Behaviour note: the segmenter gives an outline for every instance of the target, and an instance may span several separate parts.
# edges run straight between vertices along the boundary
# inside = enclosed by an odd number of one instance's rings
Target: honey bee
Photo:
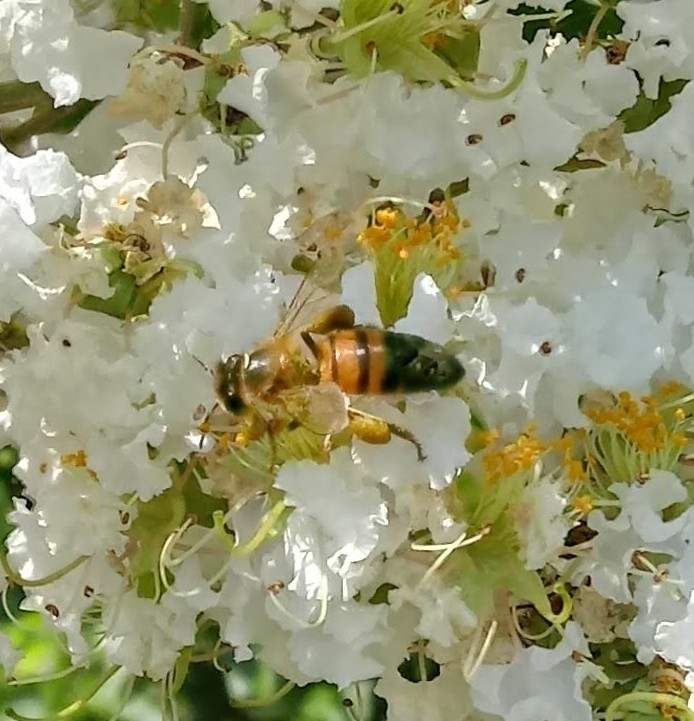
[[[249,353],[231,355],[216,365],[213,375],[215,392],[218,405],[233,417],[246,420],[245,433],[246,438],[257,438],[266,432],[272,435],[283,428],[301,426],[328,438],[348,428],[354,436],[371,443],[387,443],[394,434],[414,444],[420,461],[425,458],[422,446],[409,430],[350,406],[348,396],[378,396],[402,392],[415,392],[446,389],[458,383],[464,376],[464,368],[458,360],[442,346],[419,336],[355,324],[354,312],[347,305],[337,305],[322,313],[308,325],[292,331],[286,331],[287,321],[275,333],[272,338]]]

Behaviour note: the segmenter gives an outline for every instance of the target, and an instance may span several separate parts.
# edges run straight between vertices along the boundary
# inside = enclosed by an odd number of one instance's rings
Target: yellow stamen
[[[61,465],[66,466],[82,467],[86,467],[87,463],[86,454],[84,450],[80,450],[73,454],[68,454],[61,456]]]
[[[572,504],[575,510],[579,511],[583,515],[588,515],[594,508],[593,504],[593,500],[591,496],[587,494],[578,496],[573,499]]]

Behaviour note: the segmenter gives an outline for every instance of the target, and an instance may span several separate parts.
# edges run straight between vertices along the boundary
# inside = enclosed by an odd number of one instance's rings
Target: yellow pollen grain
[[[228,448],[234,441],[235,434],[229,432],[225,432],[220,435],[217,439],[217,446],[222,450],[228,450]]]
[[[525,472],[533,468],[539,457],[549,448],[532,434],[535,429],[531,426],[526,434],[521,435],[517,440],[496,451],[491,452],[483,458],[483,464],[489,480],[496,481],[503,477],[509,477],[521,472]]]
[[[681,433],[674,433],[671,438],[671,442],[677,447],[681,449],[685,448],[688,443],[688,439],[686,435]]]
[[[87,463],[86,454],[83,449],[73,454],[68,454],[61,456],[61,465],[66,466],[82,467],[86,467]]]
[[[393,208],[380,208],[375,213],[375,219],[377,224],[393,228],[397,226],[400,216],[399,211]]]
[[[398,252],[398,257],[403,260],[405,260],[409,258],[410,254],[409,250],[405,248],[401,248]]]
[[[366,245],[372,248],[377,248],[386,243],[392,238],[392,232],[388,229],[381,226],[374,225],[368,227],[358,235],[357,240],[361,244]]]
[[[671,396],[680,395],[685,395],[687,391],[685,387],[680,383],[676,381],[671,381],[664,384],[657,390],[657,395],[662,398]]]
[[[577,484],[586,482],[588,479],[583,463],[577,459],[567,460],[564,464],[567,472],[567,477],[570,483],[575,483]]]
[[[458,298],[461,294],[465,292],[464,286],[460,284],[454,284],[447,289],[445,293],[446,297],[450,300],[454,300]]]
[[[488,429],[490,430],[481,431],[478,437],[480,442],[486,447],[499,440],[500,436],[500,433],[498,429]]]
[[[235,444],[241,447],[245,447],[249,444],[251,440],[249,436],[246,432],[241,431],[235,434],[234,439]]]
[[[324,232],[324,236],[328,241],[333,242],[340,240],[342,236],[342,230],[338,224],[332,224],[327,227]]]
[[[675,414],[675,419],[680,423],[684,422],[686,419],[686,413],[682,407],[676,409]]]
[[[575,510],[579,511],[582,515],[586,515],[592,511],[594,507],[593,504],[593,500],[591,496],[587,494],[584,494],[573,499],[572,504]]]

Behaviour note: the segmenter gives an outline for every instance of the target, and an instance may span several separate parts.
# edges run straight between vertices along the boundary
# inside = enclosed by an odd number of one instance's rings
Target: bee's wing
[[[339,303],[340,276],[344,266],[344,256],[337,252],[326,251],[317,259],[309,272],[305,274],[296,292],[287,307],[280,323],[274,333],[273,338],[285,335],[296,329],[310,324],[311,319],[326,309]]]
[[[317,251],[322,252],[328,249],[340,247],[345,251],[351,250],[356,243],[356,237],[364,224],[364,220],[353,213],[336,210],[315,219],[301,234],[296,241],[301,250],[310,253]]]
[[[349,421],[347,411],[348,399],[336,384],[329,382],[316,385],[298,387],[282,392],[282,400],[289,415],[310,431],[322,435],[337,433],[347,427]]]

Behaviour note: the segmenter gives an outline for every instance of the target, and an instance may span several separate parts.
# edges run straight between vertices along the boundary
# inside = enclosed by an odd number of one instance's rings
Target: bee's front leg
[[[392,434],[413,444],[416,450],[419,463],[427,458],[422,445],[412,432],[396,424],[350,406],[348,413],[350,420],[350,429],[357,438],[371,444],[384,444],[390,441]]]

